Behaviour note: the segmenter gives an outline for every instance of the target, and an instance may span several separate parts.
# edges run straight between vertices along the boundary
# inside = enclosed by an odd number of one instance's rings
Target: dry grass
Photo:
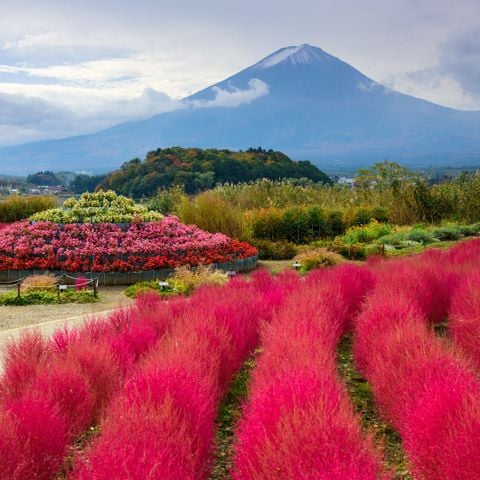
[[[55,290],[57,282],[55,275],[51,273],[45,273],[47,274],[31,275],[24,279],[21,285],[21,292],[24,293],[35,291],[42,291]]]
[[[181,283],[188,287],[189,289],[193,290],[202,285],[224,285],[228,280],[227,274],[219,270],[216,270],[208,266],[200,266],[192,269],[186,266],[176,269],[172,279]]]
[[[324,248],[306,248],[294,257],[294,261],[295,261],[301,264],[301,271],[305,273],[315,268],[334,266],[345,261],[345,259],[339,254],[328,250]]]

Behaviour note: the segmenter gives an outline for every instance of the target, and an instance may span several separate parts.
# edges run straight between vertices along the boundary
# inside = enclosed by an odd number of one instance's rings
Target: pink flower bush
[[[375,266],[377,277],[376,287],[367,300],[363,311],[357,319],[354,355],[358,366],[371,385],[377,407],[384,418],[396,428],[401,436],[414,478],[421,480],[472,480],[480,478],[480,445],[478,441],[480,433],[480,384],[471,365],[458,350],[434,334],[431,325],[445,318],[451,303],[451,296],[462,275],[469,271],[478,260],[480,251],[478,241],[460,245],[449,252],[429,252],[423,255],[401,260],[382,263]],[[452,303],[456,310],[457,299]],[[461,287],[468,290],[468,284]]]
[[[350,328],[352,319],[364,296],[372,286],[373,276],[364,268],[348,265],[329,271],[314,272],[289,296],[275,314],[273,320],[262,332],[262,351],[253,374],[248,402],[244,409],[244,415],[238,427],[233,477],[237,480],[269,479],[376,480],[391,477],[382,471],[381,456],[374,450],[372,441],[362,435],[359,421],[350,405],[346,389],[338,379],[335,361],[336,348],[341,336]]]
[[[114,224],[70,224],[60,225],[48,222],[17,222],[3,229],[0,238],[0,269],[27,269],[82,271],[134,271],[173,268],[183,265],[197,266],[201,264],[224,263],[257,255],[256,249],[247,243],[237,241],[219,233],[213,234],[203,231],[192,225],[183,225],[176,217],[170,216],[159,222],[132,224],[125,228]]]

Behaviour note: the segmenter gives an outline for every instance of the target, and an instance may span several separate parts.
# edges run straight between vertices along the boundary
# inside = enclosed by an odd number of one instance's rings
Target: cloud
[[[480,98],[480,28],[452,36],[443,44],[441,54],[439,60],[439,71],[449,76],[458,82],[464,90],[467,93]]]
[[[262,81],[256,78],[249,80],[247,89],[240,89],[233,87],[229,90],[225,90],[215,86],[211,89],[214,94],[214,98],[210,100],[194,100],[188,101],[188,104],[198,108],[219,107],[235,107],[247,103],[251,103],[252,101],[269,93],[269,85]]]
[[[0,93],[0,146],[4,146],[42,139],[59,138],[86,133],[91,133],[128,120],[136,120],[149,117],[156,114],[181,108],[182,104],[163,93],[147,87],[140,95],[131,97],[121,96],[113,96],[109,99],[101,98],[93,99],[90,91],[84,94],[85,99],[82,103],[82,98],[75,89],[71,91],[63,90],[63,98],[58,99],[58,89],[51,91],[57,95],[56,99],[48,99],[19,94]],[[72,93],[75,97],[75,101],[69,98]]]

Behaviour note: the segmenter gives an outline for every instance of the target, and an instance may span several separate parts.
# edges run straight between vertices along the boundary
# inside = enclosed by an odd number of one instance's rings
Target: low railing
[[[94,297],[98,297],[98,293],[99,281],[98,277],[87,278],[82,274],[76,277],[64,273],[59,275],[55,279],[55,281],[50,284],[42,285],[28,285],[28,290],[46,290],[55,288],[57,292],[58,298],[60,300],[62,292],[72,288],[77,289],[87,289],[89,285],[93,291]],[[22,293],[22,285],[27,275],[25,275],[17,279],[4,281],[0,281],[0,289],[8,290],[17,288],[17,297],[20,298]],[[76,282],[73,284],[67,282],[72,280]]]

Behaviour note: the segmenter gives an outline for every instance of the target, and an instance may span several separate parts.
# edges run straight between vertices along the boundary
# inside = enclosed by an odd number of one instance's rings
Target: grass
[[[216,421],[217,425],[217,448],[214,465],[209,476],[209,480],[225,480],[231,478],[230,471],[233,465],[234,443],[234,432],[236,424],[241,416],[241,405],[248,395],[248,386],[251,372],[254,368],[256,364],[256,358],[260,351],[257,351],[245,362],[242,368],[233,379],[229,392],[226,395],[220,407],[219,414]]]
[[[346,384],[352,402],[356,411],[361,417],[361,421],[364,431],[372,434],[377,444],[383,447],[385,463],[386,467],[393,471],[395,480],[412,480],[413,478],[409,471],[408,462],[402,447],[402,443],[399,435],[384,422],[379,416],[375,406],[370,386],[355,368],[352,353],[352,334],[344,335],[337,351],[337,363],[342,379]]]
[[[55,480],[67,480],[71,476],[74,469],[74,464],[76,457],[76,455],[84,450],[88,444],[92,442],[94,438],[100,434],[100,427],[97,425],[90,427],[84,432],[76,439],[74,444],[69,446],[68,455],[65,461],[64,466],[61,472],[56,475]]]
[[[15,306],[38,305],[63,304],[68,303],[94,303],[99,300],[92,291],[82,290],[67,290],[61,293],[59,297],[56,291],[44,290],[40,290],[36,291],[29,291],[21,293],[19,297],[16,291],[10,291],[0,295],[0,306]]]

